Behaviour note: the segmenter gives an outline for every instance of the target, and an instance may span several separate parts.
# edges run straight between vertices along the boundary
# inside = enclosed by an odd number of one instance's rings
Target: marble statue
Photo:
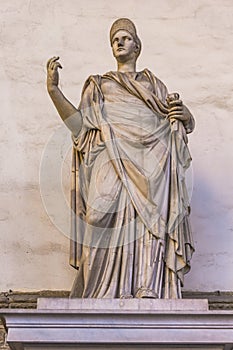
[[[84,85],[80,104],[78,108],[68,101],[59,88],[59,79],[58,68],[62,68],[58,57],[51,58],[47,64],[47,86],[48,92],[60,116],[72,133],[73,149],[71,203],[71,241],[70,264],[78,270],[70,296],[81,298],[180,298],[185,273],[189,272],[191,256],[194,250],[189,220],[190,207],[185,182],[185,171],[189,166],[191,159],[187,144],[187,134],[194,130],[194,118],[177,93],[169,94],[165,85],[149,70],[136,71],[136,62],[141,50],[141,42],[137,34],[136,28],[132,21],[122,17],[114,22],[110,31],[110,40],[112,51],[117,63],[117,71],[110,71],[103,75],[89,76]]]

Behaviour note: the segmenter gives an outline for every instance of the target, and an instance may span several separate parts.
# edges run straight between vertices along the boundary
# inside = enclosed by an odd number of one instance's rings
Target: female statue
[[[194,250],[189,222],[189,204],[183,172],[188,168],[191,159],[187,145],[187,134],[194,129],[194,119],[177,94],[169,94],[164,84],[147,69],[136,71],[136,62],[141,50],[141,44],[134,25],[129,19],[121,18],[113,23],[110,33],[110,38],[113,54],[117,62],[117,71],[112,71],[103,75],[90,76],[85,83],[79,108],[74,107],[64,96],[58,86],[58,70],[61,66],[56,56],[47,62],[47,86],[49,94],[62,119],[71,131],[74,145],[72,169],[72,187],[71,196],[72,218],[71,257],[70,263],[78,270],[71,293],[71,297],[90,298],[180,298],[184,274],[189,271],[191,255]]]

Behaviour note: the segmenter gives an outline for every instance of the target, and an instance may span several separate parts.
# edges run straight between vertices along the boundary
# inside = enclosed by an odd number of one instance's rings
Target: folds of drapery
[[[82,261],[84,247],[106,248],[110,243],[112,247],[126,244],[141,237],[130,236],[123,243],[119,243],[119,232],[121,224],[126,226],[130,223],[124,221],[125,203],[122,198],[125,193],[147,231],[151,233],[155,238],[164,242],[164,249],[163,258],[165,265],[163,269],[164,276],[160,279],[163,283],[163,291],[158,297],[180,297],[180,287],[183,283],[183,275],[190,269],[190,261],[193,250],[193,244],[189,221],[189,203],[185,183],[184,174],[189,165],[191,159],[186,142],[186,134],[181,122],[175,122],[172,128],[166,118],[168,110],[166,104],[166,89],[157,86],[159,83],[147,69],[145,73],[154,85],[154,91],[149,91],[138,82],[124,75],[117,73],[108,73],[103,77],[118,84],[122,89],[122,93],[127,93],[134,96],[137,102],[133,104],[109,103],[105,99],[100,86],[101,76],[89,77],[84,88],[80,108],[83,118],[83,128],[78,138],[74,138],[74,145],[72,169],[71,207],[72,207],[70,263],[77,269]],[[143,123],[137,123],[138,115],[143,116]],[[103,172],[107,174],[104,182],[102,179]],[[112,237],[106,240],[106,236],[115,237],[115,241]],[[106,242],[103,242],[104,230]]]

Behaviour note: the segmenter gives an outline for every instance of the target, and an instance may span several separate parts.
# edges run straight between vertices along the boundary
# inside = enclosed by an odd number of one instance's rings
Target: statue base
[[[159,312],[164,311],[208,311],[208,299],[151,299],[147,298],[139,299],[97,299],[85,298],[87,299],[75,298],[39,298],[37,304],[37,309],[42,310],[78,310],[84,312],[86,311],[89,312],[91,311],[97,313],[101,312],[110,313],[114,314],[119,312],[123,313],[126,312],[134,312],[138,313],[142,312],[153,313],[157,311]]]
[[[2,314],[8,333],[7,342],[13,350],[56,350],[60,348],[64,350],[78,350],[110,349],[119,350],[123,348],[131,350],[139,349],[143,350],[160,349],[188,349],[231,350],[233,346],[233,311],[208,311],[208,300],[196,300],[181,299],[177,300],[155,299],[85,299],[53,298],[43,298],[38,300],[38,310],[25,310],[20,309],[2,310]]]

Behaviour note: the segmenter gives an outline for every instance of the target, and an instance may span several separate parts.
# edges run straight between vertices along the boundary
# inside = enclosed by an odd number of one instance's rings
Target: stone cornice
[[[63,300],[52,301],[51,308],[45,303],[39,304],[45,309],[29,310],[15,310],[3,309],[2,314],[8,333],[8,342],[12,350],[56,349],[60,346],[63,350],[78,349],[83,349],[88,346],[92,348],[119,348],[126,345],[129,349],[142,348],[164,346],[168,349],[173,346],[183,346],[187,348],[196,347],[200,349],[211,347],[217,349],[231,350],[233,346],[233,311],[208,311],[202,300],[199,307],[190,301],[184,301],[182,311],[182,301],[162,301],[159,308],[159,300],[133,300],[125,301],[115,299],[110,306],[111,302],[101,299],[96,303],[90,299],[85,301],[86,306],[82,304],[82,300],[78,300],[75,310],[75,301]]]

